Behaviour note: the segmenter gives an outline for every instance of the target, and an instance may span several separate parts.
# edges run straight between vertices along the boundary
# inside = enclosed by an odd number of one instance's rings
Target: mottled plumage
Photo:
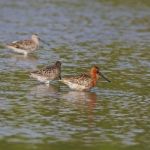
[[[6,45],[6,47],[11,49],[18,53],[23,53],[21,54],[27,55],[27,54],[32,52],[36,50],[37,50],[37,49],[39,46],[39,37],[37,35],[33,34],[31,38],[32,39],[17,41],[15,41]]]
[[[61,81],[66,84],[72,89],[82,90],[80,91],[85,90],[92,88],[92,78],[87,74],[80,74],[82,75],[72,76],[64,77]]]
[[[57,61],[54,65],[48,66],[45,67],[39,70],[38,70],[31,72],[30,76],[36,79],[41,82],[48,83],[53,80],[61,79],[61,62],[59,61]]]
[[[73,89],[81,91],[88,90],[97,85],[96,84],[97,80],[101,77],[100,76],[102,77],[109,82],[111,82],[106,78],[105,78],[99,70],[100,69],[96,66],[93,66],[91,69],[90,74],[84,74],[73,76],[64,77],[62,80],[59,81],[61,81],[65,84],[69,86],[72,90]]]

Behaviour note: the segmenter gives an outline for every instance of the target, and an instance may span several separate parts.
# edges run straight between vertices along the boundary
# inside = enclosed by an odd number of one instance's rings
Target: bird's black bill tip
[[[49,46],[51,45],[40,38],[40,41],[48,46]]]
[[[107,78],[101,73],[100,72],[100,76],[105,80],[108,82],[112,82]]]

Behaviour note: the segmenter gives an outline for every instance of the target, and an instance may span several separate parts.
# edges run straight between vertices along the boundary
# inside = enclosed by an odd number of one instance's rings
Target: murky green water
[[[24,39],[28,37],[33,33],[38,33],[42,39],[48,42],[50,46],[43,45],[37,52],[25,58],[21,55],[16,54],[5,48],[0,44],[0,150],[26,150],[30,149],[41,150],[58,150],[62,149],[67,150],[82,149],[97,150],[150,150],[150,91],[150,52],[150,4],[149,0],[127,0],[124,2],[120,0],[110,0],[108,1],[100,0],[5,0],[0,0],[0,43],[9,42],[18,39]],[[28,75],[31,70],[43,65],[51,64],[57,60],[61,60],[63,64],[63,75],[80,73],[87,70],[94,64],[98,64],[104,74],[112,80],[111,84],[104,81],[99,82],[96,88],[89,92],[82,92],[72,91],[66,86],[57,82],[49,87],[40,84],[34,80],[30,79]]]

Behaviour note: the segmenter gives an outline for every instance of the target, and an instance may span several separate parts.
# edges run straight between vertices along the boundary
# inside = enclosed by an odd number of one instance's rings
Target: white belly
[[[18,53],[26,55],[29,53],[25,50],[16,48],[11,46],[6,46],[9,48]]]
[[[81,91],[88,90],[91,88],[85,86],[74,83],[70,82],[63,82],[66,84],[72,89]]]
[[[47,79],[47,77],[42,76],[32,73],[31,72],[31,77],[32,77],[43,83],[49,83],[51,81]]]

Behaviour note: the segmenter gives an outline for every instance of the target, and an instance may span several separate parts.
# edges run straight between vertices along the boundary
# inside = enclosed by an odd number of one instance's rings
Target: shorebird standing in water
[[[37,34],[33,34],[31,37],[31,39],[22,40],[18,41],[15,41],[6,45],[6,47],[11,49],[16,52],[19,53],[26,55],[29,53],[30,53],[38,49],[39,47],[39,43],[40,39]]]
[[[30,73],[30,77],[32,77],[36,79],[41,82],[48,84],[53,80],[61,79],[61,63],[62,62],[58,61],[53,65],[49,66],[47,66],[39,70],[34,71]]]
[[[85,91],[89,90],[93,87],[96,86],[97,80],[101,77],[107,81],[109,82],[111,81],[107,79],[100,71],[99,67],[95,66],[93,66],[90,71],[90,74],[82,73],[84,74],[74,76],[70,76],[62,78],[60,81],[67,85],[72,89],[78,90],[81,91]]]

